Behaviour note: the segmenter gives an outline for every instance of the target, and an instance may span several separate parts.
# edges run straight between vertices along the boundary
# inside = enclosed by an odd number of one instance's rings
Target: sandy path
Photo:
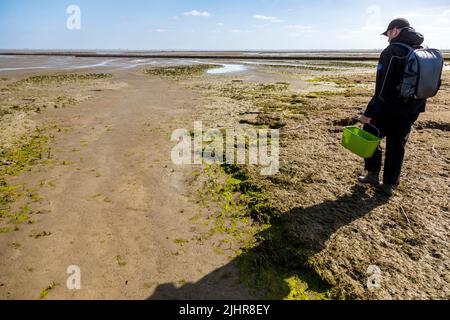
[[[193,168],[173,166],[170,160],[170,135],[173,129],[189,125],[190,112],[200,98],[174,83],[150,78],[130,72],[114,75],[119,80],[129,84],[121,90],[101,92],[96,98],[74,107],[49,111],[38,117],[40,121],[53,121],[70,130],[58,135],[53,149],[56,158],[69,164],[40,168],[17,179],[35,187],[44,181],[44,187],[37,187],[42,201],[34,205],[36,224],[23,226],[20,231],[4,235],[0,248],[0,298],[19,299],[37,299],[41,291],[54,282],[59,284],[48,295],[48,299],[145,299],[153,296],[157,287],[165,284],[166,290],[159,289],[156,297],[171,298],[250,298],[249,292],[237,284],[237,269],[226,256],[216,254],[211,243],[190,241],[183,249],[184,253],[175,254],[180,248],[175,239],[192,239],[197,235],[196,227],[188,220],[200,210],[189,200],[186,182]],[[70,264],[81,267],[81,290],[71,291],[66,288],[66,269]],[[185,286],[182,293],[172,287],[184,283],[197,283],[202,279],[202,285]],[[37,239],[28,236],[34,231],[52,233]],[[12,243],[20,244],[19,248],[12,246]]]

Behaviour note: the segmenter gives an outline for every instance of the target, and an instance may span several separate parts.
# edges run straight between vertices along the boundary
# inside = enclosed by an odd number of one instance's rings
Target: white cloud
[[[421,24],[435,25],[436,24],[448,23],[447,19],[450,19],[450,14],[449,5],[444,7],[433,7],[425,8],[420,12],[415,11],[413,12],[409,12],[392,16],[393,18],[402,17],[412,20],[411,22],[413,26],[419,22]]]
[[[395,15],[392,16],[392,19],[399,18],[399,17],[409,19],[422,18],[426,16],[424,13],[414,12],[408,12],[404,13]]]
[[[284,21],[276,17],[272,16],[268,16],[257,14],[253,16],[253,18],[259,20],[263,20],[273,22],[282,22]]]
[[[423,9],[421,12],[414,11],[416,12],[405,12],[401,14],[393,15],[392,18],[396,18],[401,17],[408,19],[414,20],[415,19],[420,20],[425,19],[429,19],[429,22],[432,23],[436,20],[436,17],[450,17],[450,10],[446,9],[449,7],[431,7]]]
[[[209,17],[210,15],[210,13],[206,11],[201,12],[197,10],[193,10],[188,12],[183,13],[184,16],[202,17]]]
[[[267,24],[259,24],[251,26],[254,28],[261,29],[262,29],[270,27],[272,25],[265,23]]]
[[[162,33],[168,31],[165,29],[160,29],[162,28],[154,30],[159,33]]]
[[[233,33],[241,33],[241,30],[237,29],[234,29],[230,31]]]
[[[433,17],[430,12],[426,16],[427,19],[422,20],[421,23],[417,27],[418,31],[422,30],[427,31],[432,33],[432,36],[439,36],[443,38],[449,38],[447,36],[450,32],[450,10],[446,9],[439,12],[438,10],[433,10]]]
[[[450,24],[450,19],[448,18],[439,18],[441,19],[437,19],[435,22],[436,25],[445,25]]]
[[[442,26],[442,25],[446,26],[450,26],[450,10],[445,10],[447,11],[442,12],[434,22],[435,25],[439,25]]]
[[[315,27],[307,25],[288,25],[287,24],[286,29],[292,30],[298,33],[313,33],[318,31],[315,28]]]
[[[220,27],[224,26],[224,23],[217,23],[216,25]]]
[[[339,29],[337,36],[344,45],[355,48],[381,48],[387,45],[387,38],[378,35],[385,30],[388,23],[394,18],[403,17],[408,19],[416,30],[424,34],[426,40],[426,44],[435,47],[448,47],[448,42],[446,34],[450,34],[450,7],[448,6],[428,7],[418,10],[411,10],[396,14],[392,11],[382,10],[373,5],[366,10],[366,21],[365,25],[352,27],[354,28]]]

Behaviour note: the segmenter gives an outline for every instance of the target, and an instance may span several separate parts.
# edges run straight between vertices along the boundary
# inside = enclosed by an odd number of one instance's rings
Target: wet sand
[[[2,214],[2,227],[0,255],[0,297],[4,299],[37,299],[52,283],[58,284],[48,295],[48,299],[146,299],[153,296],[157,286],[167,283],[177,286],[187,283],[196,283],[206,275],[228,264],[230,254],[218,255],[215,251],[215,240],[198,240],[202,224],[194,224],[189,220],[201,210],[191,196],[188,182],[195,168],[172,165],[170,137],[172,130],[190,125],[191,111],[200,102],[200,97],[176,83],[144,75],[141,70],[135,72],[124,70],[114,72],[112,80],[89,80],[55,83],[27,84],[17,89],[11,89],[8,85],[34,73],[21,71],[2,83],[2,104],[34,101],[35,106],[29,111],[22,110],[2,117],[2,147],[8,140],[21,139],[10,143],[19,144],[34,134],[34,128],[51,126],[51,157],[44,163],[36,163],[30,172],[24,172],[17,177],[7,176],[8,186],[20,186],[20,196],[7,212],[15,212],[25,205],[29,208],[23,215],[28,218],[21,224]],[[194,289],[186,292],[186,298],[211,299],[248,299],[254,296],[238,282],[238,269],[231,265],[208,282],[200,292]],[[71,265],[80,266],[82,274],[82,290],[72,292],[66,288],[67,268]],[[63,96],[74,97],[76,103],[60,106],[57,102]],[[105,68],[96,68],[81,70],[88,73],[105,72]],[[176,298],[173,293],[157,291],[166,298]],[[27,192],[36,196],[28,197]]]
[[[374,69],[373,65],[347,65],[282,61],[254,65],[241,57],[238,64],[223,58],[206,62],[246,66],[236,72],[177,78],[145,75],[144,69],[158,66],[189,65],[193,60],[141,59],[136,58],[4,57],[0,58],[0,90],[2,151],[17,148],[35,138],[35,128],[43,128],[50,148],[17,175],[3,174],[5,186],[17,186],[16,195],[2,204],[0,259],[0,297],[6,299],[86,299],[248,299],[266,297],[267,292],[243,285],[244,279],[263,279],[257,270],[243,272],[239,267],[240,248],[247,248],[243,258],[258,256],[277,258],[269,263],[282,268],[280,283],[263,282],[282,288],[272,298],[298,298],[284,280],[290,279],[303,288],[301,264],[307,264],[337,290],[326,294],[335,299],[344,289],[348,298],[449,298],[449,271],[448,242],[448,214],[449,104],[448,71],[441,94],[430,102],[429,111],[421,117],[411,139],[411,154],[406,163],[404,184],[392,201],[381,201],[370,188],[355,189],[354,179],[361,170],[361,161],[341,148],[339,143],[342,126],[349,124],[368,100],[373,89]],[[287,220],[286,238],[271,240],[262,233],[259,242],[248,247],[262,227],[256,220],[240,220],[242,233],[237,237],[226,232],[217,232],[216,221],[236,222],[232,214],[224,216],[208,179],[220,187],[220,179],[203,167],[173,165],[170,159],[172,130],[183,128],[191,129],[197,119],[212,128],[281,126],[291,130],[283,134],[280,174],[270,178],[259,176],[255,168],[248,168],[248,174],[267,192],[276,211],[284,213]],[[366,289],[366,269],[371,264],[379,265],[386,277],[383,290],[373,293]],[[82,290],[72,292],[66,288],[66,268],[78,264],[82,274]],[[288,248],[288,244],[308,248],[309,255],[282,257],[280,243]],[[319,298],[322,291],[310,282],[305,297]],[[107,74],[112,76],[73,77],[69,75]],[[1,168],[15,167],[15,163],[4,161]],[[45,78],[55,74],[64,76]]]

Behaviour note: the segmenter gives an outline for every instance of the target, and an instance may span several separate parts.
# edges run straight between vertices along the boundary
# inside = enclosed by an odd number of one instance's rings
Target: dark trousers
[[[408,117],[391,115],[387,116],[381,116],[372,120],[371,124],[379,129],[380,138],[386,138],[386,150],[384,168],[383,182],[390,185],[399,186],[401,171],[405,155],[405,149],[412,126],[417,119],[419,114]],[[372,172],[380,172],[382,165],[382,149],[380,145],[374,155],[370,158],[365,160],[365,170]],[[378,131],[369,125],[365,125],[363,129],[375,135],[378,135]]]

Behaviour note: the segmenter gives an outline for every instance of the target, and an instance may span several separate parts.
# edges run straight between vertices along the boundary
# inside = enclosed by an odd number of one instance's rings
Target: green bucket
[[[354,126],[344,127],[344,129],[342,141],[342,145],[353,153],[363,158],[371,158],[375,152],[379,145],[382,139],[363,130]],[[374,127],[378,132],[380,131]]]

